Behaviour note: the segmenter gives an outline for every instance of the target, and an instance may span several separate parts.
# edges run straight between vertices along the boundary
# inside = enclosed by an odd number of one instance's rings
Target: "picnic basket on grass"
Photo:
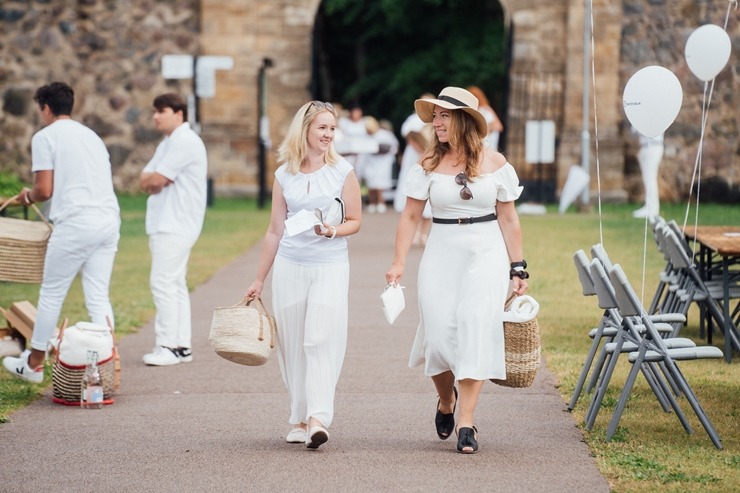
[[[33,208],[42,221],[34,221],[17,218],[0,217],[0,281],[7,281],[27,283],[41,283],[43,274],[44,263],[48,241],[52,231],[51,225],[34,203]],[[12,201],[16,200],[18,195],[5,201],[0,207],[0,211],[4,210]]]
[[[88,348],[99,352],[99,358],[98,367],[103,385],[103,405],[114,404],[113,394],[117,391],[120,381],[120,361],[112,328],[100,325],[84,322],[79,322],[74,326],[67,328],[65,319],[60,329],[54,353],[52,371],[52,382],[53,390],[52,399],[54,403],[72,406],[79,406],[81,401],[82,381],[86,368],[86,356]]]

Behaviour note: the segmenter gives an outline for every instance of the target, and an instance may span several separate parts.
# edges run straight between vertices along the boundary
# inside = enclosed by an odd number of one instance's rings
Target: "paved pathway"
[[[255,273],[261,245],[249,250],[193,292],[194,362],[163,368],[146,367],[140,359],[154,341],[151,323],[120,341],[122,380],[116,403],[101,410],[85,410],[52,404],[48,396],[12,415],[10,422],[0,426],[0,492],[75,491],[185,492],[212,491],[443,492],[455,491],[558,492],[606,492],[610,491],[555,386],[555,378],[544,366],[532,388],[516,390],[485,384],[477,414],[481,450],[475,456],[456,454],[455,437],[443,442],[437,438],[433,422],[437,397],[430,380],[424,377],[420,368],[409,369],[406,364],[417,322],[415,279],[420,249],[412,252],[405,281],[407,308],[392,327],[383,318],[379,300],[391,255],[397,215],[365,215],[362,231],[351,240],[350,332],[346,359],[336,398],[336,414],[330,441],[316,452],[286,443],[288,403],[275,356],[263,367],[243,367],[219,358],[208,346],[208,331],[213,307],[230,305],[238,301]]]

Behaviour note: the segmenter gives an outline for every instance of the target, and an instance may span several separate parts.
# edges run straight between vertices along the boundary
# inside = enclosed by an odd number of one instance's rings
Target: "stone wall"
[[[704,84],[689,71],[684,58],[685,43],[692,31],[705,23],[724,25],[728,2],[681,0],[627,0],[620,2],[593,0],[594,73],[595,87],[589,86],[589,115],[591,192],[596,192],[596,158],[598,154],[602,195],[611,200],[641,200],[643,192],[640,171],[636,160],[637,138],[629,132],[630,127],[622,108],[622,91],[631,75],[646,65],[661,65],[673,71],[681,82],[684,93],[683,107],[675,122],[666,133],[666,148],[660,174],[662,200],[685,200],[689,193],[691,177],[697,155]],[[584,2],[580,0],[550,1],[546,6],[533,0],[501,0],[512,20],[514,32],[511,77],[524,73],[560,72],[564,75],[562,121],[558,121],[557,186],[562,187],[570,166],[581,162],[581,136],[583,112],[583,32]],[[740,69],[736,55],[740,39],[740,26],[737,11],[732,10],[728,30],[733,43],[733,54],[728,65],[716,79],[703,151],[702,178],[719,176],[730,184],[740,185],[740,170],[736,91]],[[510,155],[523,156],[522,141],[506,147]],[[509,118],[516,117],[517,103],[511,100]],[[598,136],[595,125],[595,116],[598,123]]]
[[[625,0],[623,4],[624,16],[622,27],[621,58],[619,74],[620,88],[624,86],[632,75],[641,68],[655,64],[663,66],[674,72],[680,81],[683,89],[683,104],[678,117],[665,133],[665,152],[660,171],[660,188],[662,199],[670,201],[685,200],[690,190],[692,176],[697,158],[701,128],[701,116],[705,84],[693,75],[686,64],[684,52],[687,39],[696,28],[709,23],[724,26],[728,5],[726,1],[668,0]],[[740,14],[733,8],[730,14],[727,30],[732,42],[732,52],[728,64],[715,80],[702,152],[701,178],[720,177],[731,185],[740,186],[740,150],[738,112],[740,97],[736,94],[740,85],[740,65],[737,60],[740,46]],[[639,169],[635,157],[637,149],[634,136],[629,135],[629,125],[626,121],[621,133],[625,144],[625,165],[626,187],[631,196],[642,197],[642,192]]]
[[[30,139],[41,125],[33,95],[36,88],[54,80],[65,81],[74,87],[76,99],[73,117],[91,127],[104,139],[111,153],[115,184],[118,190],[134,189],[138,174],[151,156],[161,136],[154,128],[151,117],[151,101],[158,93],[173,92],[190,93],[190,81],[165,81],[160,74],[160,59],[163,53],[196,53],[199,43],[199,0],[84,0],[70,1],[48,0],[4,1],[0,7],[0,96],[2,100],[0,117],[0,171],[14,170],[30,183]]]
[[[212,166],[212,175],[220,194],[253,194],[257,191],[258,155],[258,98],[257,83],[259,71],[265,58],[272,60],[272,67],[265,70],[266,87],[265,96],[272,146],[266,153],[268,171],[267,180],[269,186],[272,180],[272,171],[275,167],[275,150],[285,133],[295,111],[310,98],[308,86],[311,75],[311,35],[319,0],[271,2],[239,2],[232,0],[202,0],[202,43],[204,55],[230,55],[234,60],[234,70],[217,73],[217,92],[214,98],[201,101],[203,121],[203,136],[209,148],[209,159],[218,165]]]

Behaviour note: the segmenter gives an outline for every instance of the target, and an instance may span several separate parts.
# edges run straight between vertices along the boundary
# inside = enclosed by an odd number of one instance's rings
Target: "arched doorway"
[[[323,0],[318,8],[313,35],[313,67],[310,88],[313,97],[346,105],[359,102],[366,114],[390,120],[396,130],[413,110],[413,101],[425,92],[438,93],[444,86],[453,85],[464,87],[475,84],[483,89],[497,113],[505,121],[508,96],[508,40],[503,9],[498,0],[467,2],[421,0],[414,2],[379,2]]]

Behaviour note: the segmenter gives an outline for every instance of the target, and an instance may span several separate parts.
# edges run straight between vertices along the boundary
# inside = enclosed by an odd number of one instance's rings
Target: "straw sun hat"
[[[440,93],[437,99],[419,99],[415,100],[414,105],[416,111],[421,120],[427,123],[431,122],[433,118],[433,111],[435,106],[439,106],[448,109],[457,110],[461,110],[472,116],[475,121],[478,133],[481,137],[485,137],[488,132],[488,125],[484,117],[478,110],[478,99],[468,91],[464,89],[456,87],[446,87]]]

